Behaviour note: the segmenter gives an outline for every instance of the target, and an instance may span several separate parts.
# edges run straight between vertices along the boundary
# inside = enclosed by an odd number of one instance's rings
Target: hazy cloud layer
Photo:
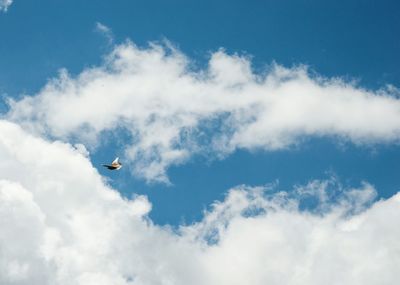
[[[6,12],[8,8],[13,2],[13,0],[0,0],[0,11],[2,11]]]
[[[77,76],[73,77],[63,70],[59,77],[52,80],[35,96],[28,96],[17,102],[12,102],[8,118],[35,132],[63,139],[76,138],[90,146],[102,141],[103,134],[117,130],[128,134],[125,148],[126,158],[133,162],[135,174],[149,180],[168,181],[166,170],[170,165],[182,163],[196,153],[210,153],[214,156],[223,156],[238,148],[274,150],[288,147],[299,142],[304,136],[325,136],[338,137],[358,144],[390,142],[398,142],[400,135],[400,101],[396,96],[398,91],[393,88],[389,91],[368,91],[336,78],[330,79],[310,75],[304,67],[290,68],[274,65],[262,74],[254,74],[249,59],[236,55],[228,55],[222,50],[212,54],[206,69],[198,70],[193,67],[193,63],[180,52],[169,46],[152,45],[148,48],[141,49],[130,43],[117,46],[107,58],[103,66],[87,69]]]
[[[311,285],[316,284],[397,284],[400,259],[400,230],[398,223],[400,216],[400,198],[398,194],[387,200],[374,203],[375,189],[366,183],[358,189],[342,189],[335,180],[313,181],[290,192],[276,192],[276,187],[253,187],[241,186],[229,191],[224,201],[216,202],[200,222],[192,225],[182,225],[177,231],[155,225],[146,217],[152,206],[143,195],[128,201],[108,186],[79,148],[60,142],[51,142],[31,136],[13,123],[0,121],[0,228],[0,284],[39,285],[97,285],[206,284],[210,285],[275,284]],[[308,210],[299,210],[306,199],[315,199],[317,206]]]

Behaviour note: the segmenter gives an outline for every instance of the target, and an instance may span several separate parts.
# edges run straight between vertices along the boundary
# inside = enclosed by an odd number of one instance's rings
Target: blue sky
[[[5,285],[205,285],[314,285],[321,284],[366,285],[397,284],[400,255],[400,191],[400,74],[399,1],[326,1],[302,0],[196,1],[184,0],[156,1],[0,0],[0,284]],[[118,155],[124,166],[118,171],[110,171],[101,166],[111,162]]]
[[[399,22],[397,15],[398,5],[397,1],[298,1],[149,1],[143,2],[121,1],[110,2],[106,1],[89,2],[73,1],[41,1],[40,5],[33,1],[26,1],[22,3],[15,1],[7,13],[2,14],[0,27],[2,36],[1,55],[1,68],[7,70],[2,77],[1,85],[4,91],[17,93],[23,90],[37,89],[62,66],[73,72],[79,72],[86,66],[98,63],[108,48],[103,38],[94,32],[95,22],[101,22],[112,29],[117,43],[129,38],[140,45],[146,45],[148,41],[160,40],[165,37],[177,44],[183,51],[201,61],[207,57],[209,52],[223,47],[232,52],[236,51],[250,54],[255,57],[254,64],[261,67],[274,60],[284,65],[307,64],[320,73],[329,76],[347,76],[358,79],[366,86],[379,87],[387,83],[396,84],[400,80],[396,67],[399,63],[397,52],[400,44],[396,33]],[[18,75],[20,70],[28,69],[30,76],[22,78]]]
[[[121,1],[99,1],[95,3],[86,1],[15,1],[8,11],[0,15],[0,92],[7,97],[20,98],[22,94],[33,94],[39,91],[49,79],[57,76],[58,69],[65,68],[72,74],[79,74],[84,68],[101,64],[103,57],[111,50],[113,45],[130,39],[140,46],[146,46],[151,41],[169,40],[201,66],[206,64],[211,53],[222,47],[229,53],[237,53],[251,56],[253,68],[261,72],[274,61],[288,67],[305,64],[314,72],[329,77],[341,77],[348,81],[355,80],[362,88],[377,89],[389,84],[400,86],[398,49],[400,45],[396,27],[400,26],[397,1],[324,1],[149,1],[143,2]],[[227,189],[240,184],[261,185],[279,181],[279,186],[288,191],[293,185],[301,185],[312,179],[325,179],[333,175],[346,185],[357,186],[363,181],[367,181],[379,188],[379,196],[387,198],[397,192],[400,184],[399,167],[400,152],[397,145],[358,146],[335,139],[323,139],[313,138],[293,149],[274,152],[257,150],[250,152],[241,149],[225,159],[213,159],[196,157],[183,165],[175,166],[168,170],[172,184],[148,183],[130,174],[128,170],[110,174],[98,167],[100,172],[111,177],[112,183],[126,196],[136,193],[147,195],[153,204],[153,209],[150,215],[155,223],[176,225],[183,220],[190,223],[201,218],[203,210],[215,200],[223,198]],[[91,159],[97,167],[115,154],[114,145],[107,144],[91,153]],[[115,42],[110,44],[105,36],[95,28],[98,22],[110,27]]]

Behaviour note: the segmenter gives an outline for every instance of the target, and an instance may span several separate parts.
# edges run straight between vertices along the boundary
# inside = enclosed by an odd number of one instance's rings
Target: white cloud
[[[31,136],[13,123],[0,121],[0,236],[0,284],[9,285],[81,285],[100,284],[104,285],[201,284],[213,285],[256,284],[344,284],[397,284],[400,259],[400,229],[397,224],[400,217],[400,193],[384,201],[373,202],[375,189],[365,182],[359,189],[343,189],[335,180],[311,182],[290,192],[276,192],[276,187],[253,187],[241,186],[229,191],[224,201],[216,202],[200,222],[174,230],[154,225],[147,215],[152,206],[143,195],[127,201],[107,185],[79,148],[58,141],[52,142]],[[298,205],[310,197],[319,201],[316,208],[301,211]]]
[[[212,54],[207,69],[196,70],[188,58],[171,46],[165,47],[153,44],[148,48],[139,48],[130,42],[117,46],[107,58],[103,66],[87,69],[74,78],[63,70],[57,78],[53,79],[37,94],[12,103],[8,118],[36,132],[67,140],[75,138],[77,142],[93,145],[104,140],[104,133],[122,131],[129,134],[130,140],[125,144],[126,159],[133,163],[134,173],[148,180],[168,182],[166,171],[170,165],[182,164],[194,154],[211,152],[213,156],[223,156],[239,148],[273,150],[286,148],[299,143],[306,136],[325,136],[336,137],[358,144],[392,142],[398,142],[400,135],[400,102],[397,89],[392,87],[385,90],[369,91],[336,78],[330,79],[312,76],[307,71],[305,67],[287,68],[277,65],[272,65],[265,74],[254,74],[249,59],[236,55],[229,55],[221,50]]]
[[[105,25],[99,22],[96,22],[95,30],[104,35],[107,40],[109,44],[113,43],[114,39],[114,37],[111,29]]]
[[[7,12],[8,7],[13,3],[13,0],[0,0],[0,11],[4,10],[2,11]]]

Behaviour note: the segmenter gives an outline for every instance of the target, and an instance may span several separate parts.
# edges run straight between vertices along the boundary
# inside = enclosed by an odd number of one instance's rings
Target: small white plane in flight
[[[119,161],[119,157],[116,157],[114,161],[109,165],[103,164],[103,166],[110,170],[119,170],[122,166],[122,165]]]

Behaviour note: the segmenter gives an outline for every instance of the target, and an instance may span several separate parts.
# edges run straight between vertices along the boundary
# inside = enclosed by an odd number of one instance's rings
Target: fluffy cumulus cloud
[[[2,11],[6,12],[9,6],[12,4],[13,0],[0,0],[0,11]]]
[[[397,88],[370,91],[337,78],[326,78],[310,74],[305,67],[287,68],[274,64],[261,73],[256,73],[252,70],[250,60],[244,56],[230,55],[222,50],[212,53],[206,68],[200,68],[183,54],[169,45],[152,44],[146,48],[139,48],[129,41],[116,47],[106,58],[103,65],[87,69],[73,77],[63,70],[58,77],[51,80],[40,92],[11,103],[8,119],[17,122],[33,132],[65,140],[71,140],[91,146],[101,143],[111,133],[123,133],[126,139],[124,147],[125,155],[133,167],[133,172],[147,180],[168,182],[167,170],[169,166],[183,163],[195,154],[210,154],[214,157],[223,157],[239,148],[273,150],[290,147],[310,136],[329,136],[359,144],[398,142],[400,135],[400,102]]]
[[[10,102],[10,109],[0,122],[0,285],[80,285],[233,284],[364,284],[397,284],[400,261],[400,193],[386,200],[376,200],[376,189],[365,181],[359,188],[347,189],[334,179],[317,181],[282,192],[277,185],[254,187],[244,185],[229,189],[223,201],[215,201],[197,223],[173,227],[155,225],[148,216],[152,206],[145,196],[122,197],[95,169],[88,158],[88,150],[122,134],[126,158],[131,162],[135,174],[148,180],[169,182],[166,172],[170,165],[183,163],[193,155],[225,156],[239,148],[273,150],[291,147],[307,136],[330,136],[358,144],[398,142],[400,134],[400,104],[396,88],[376,91],[365,90],[351,83],[310,75],[304,67],[288,68],[273,64],[262,74],[254,73],[248,58],[219,51],[212,54],[207,67],[201,70],[179,51],[170,46],[151,45],[147,48],[140,48],[129,42],[116,47],[101,66],[87,69],[74,77],[63,71],[38,93]],[[108,32],[100,24],[96,28]]]
[[[304,186],[299,186],[289,192],[278,192],[276,186],[251,187],[240,186],[230,190],[223,201],[217,202],[205,213],[203,220],[191,225],[182,225],[177,229],[154,225],[148,217],[151,205],[143,195],[127,200],[109,186],[93,167],[80,147],[57,141],[49,141],[30,135],[16,124],[2,120],[0,124],[0,229],[0,285],[91,285],[209,284],[264,284],[364,284],[397,284],[400,261],[400,230],[398,223],[400,216],[400,194],[385,200],[375,201],[376,190],[366,182],[357,189],[343,189],[334,179],[326,181],[313,181]],[[310,199],[316,200],[313,207],[304,208],[304,202]]]

